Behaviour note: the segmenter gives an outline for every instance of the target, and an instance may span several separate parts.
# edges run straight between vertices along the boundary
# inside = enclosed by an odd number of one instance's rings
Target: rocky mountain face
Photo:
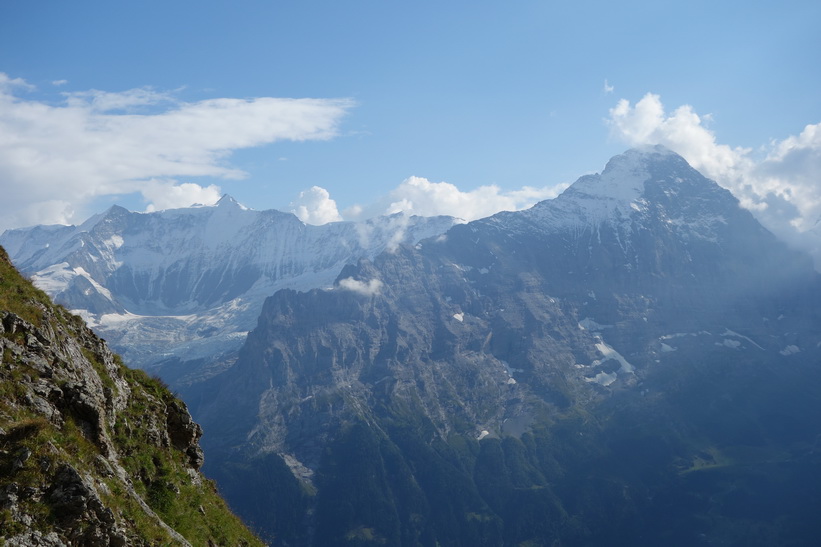
[[[9,546],[252,545],[261,544],[227,508],[212,484],[199,473],[204,457],[198,443],[203,430],[192,419],[185,405],[173,396],[161,382],[137,370],[128,369],[78,317],[53,304],[15,271],[4,250],[0,248],[0,467],[0,544]]]
[[[0,240],[19,269],[62,305],[79,314],[133,366],[155,370],[174,385],[200,380],[215,364],[225,360],[241,346],[248,331],[255,325],[264,299],[280,288],[306,289],[330,286],[343,266],[395,246],[442,233],[458,221],[449,217],[411,217],[400,214],[359,223],[341,222],[318,226],[305,225],[293,215],[273,210],[256,211],[245,208],[226,195],[215,206],[189,208],[137,214],[116,206],[78,226],[41,226],[4,232]]]
[[[821,371],[819,365],[821,284],[809,258],[787,248],[754,220],[730,194],[663,147],[633,150],[612,159],[602,173],[583,177],[559,197],[522,212],[505,213],[450,229],[447,233],[344,267],[331,290],[280,290],[267,301],[234,366],[183,393],[206,432],[207,472],[217,480],[232,506],[264,535],[279,545],[806,545],[821,532],[814,515],[821,506]]]

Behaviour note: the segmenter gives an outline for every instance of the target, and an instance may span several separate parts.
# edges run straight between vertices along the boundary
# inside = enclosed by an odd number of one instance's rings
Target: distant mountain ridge
[[[330,285],[343,266],[364,257],[372,257],[385,249],[441,233],[459,221],[450,217],[418,217],[399,214],[358,223],[340,222],[319,226],[305,225],[292,214],[274,210],[260,211],[250,210],[226,195],[214,206],[200,206],[149,213],[133,213],[117,205],[77,226],[44,226],[6,231],[0,238],[15,264],[60,303],[84,316],[131,364],[148,369],[164,361],[210,360],[237,349],[255,323],[263,300],[279,288],[305,289]]]
[[[791,250],[761,226],[732,196],[664,147],[634,149],[612,159],[602,173],[583,177],[560,196],[525,211],[505,213],[451,228],[447,233],[345,267],[331,290],[279,291],[269,298],[234,367],[184,393],[206,430],[207,471],[217,478],[233,507],[278,544],[631,545],[803,544],[818,529],[797,504],[777,503],[821,470],[814,448],[820,429],[821,283],[808,256]],[[808,487],[800,494],[801,503],[821,507],[821,498]],[[781,485],[761,480],[775,464],[780,469]]]

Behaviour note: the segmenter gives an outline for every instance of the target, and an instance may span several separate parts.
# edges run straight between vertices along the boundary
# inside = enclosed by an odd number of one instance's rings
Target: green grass
[[[30,283],[23,280],[12,264],[5,250],[0,246],[0,310],[10,311],[36,326],[39,326],[43,315],[42,310],[36,307],[36,303],[46,307],[51,307],[51,302],[48,296],[42,291],[36,288]]]
[[[154,421],[157,416],[165,416],[165,406],[176,399],[163,381],[140,370],[124,369],[124,374],[132,384],[141,387],[133,391],[128,406],[120,415],[114,428],[114,440],[120,451],[122,464],[131,475],[141,479],[134,482],[134,487],[152,508],[173,528],[195,545],[208,544],[209,540],[219,545],[261,545],[258,539],[254,537],[230,511],[219,496],[213,483],[202,478],[197,485],[187,471],[187,455],[177,450],[158,447],[151,437],[152,432],[165,425]]]

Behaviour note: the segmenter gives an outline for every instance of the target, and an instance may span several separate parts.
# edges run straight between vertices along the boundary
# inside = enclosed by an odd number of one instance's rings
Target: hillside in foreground
[[[198,443],[203,430],[193,421],[186,407],[160,381],[128,367],[80,319],[53,303],[15,270],[4,249],[0,248],[0,473],[0,545],[14,546],[113,545],[262,545],[227,508],[212,483],[199,473],[204,458]]]

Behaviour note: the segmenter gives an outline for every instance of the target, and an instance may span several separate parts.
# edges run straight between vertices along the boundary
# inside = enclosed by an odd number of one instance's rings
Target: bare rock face
[[[200,469],[204,461],[204,456],[198,442],[203,432],[200,425],[194,422],[184,403],[179,400],[175,400],[167,405],[167,430],[171,445],[178,450],[186,454],[190,465],[196,470]]]
[[[29,531],[11,538],[6,541],[6,545],[13,547],[69,547],[68,544],[64,543],[55,532],[44,533],[37,531]]]
[[[55,475],[54,482],[47,492],[47,498],[52,508],[53,514],[58,523],[65,522],[70,528],[72,523],[79,521],[88,523],[84,530],[76,531],[69,535],[70,540],[77,543],[92,546],[127,546],[127,539],[124,531],[118,526],[113,511],[104,504],[97,493],[91,478],[83,478],[75,468],[64,464]]]
[[[113,546],[165,544],[186,545],[225,541],[230,544],[254,545],[258,541],[229,513],[211,485],[197,473],[204,459],[198,443],[203,431],[192,419],[185,405],[170,393],[161,381],[124,366],[103,341],[87,328],[81,319],[52,304],[13,269],[4,251],[0,249],[0,470],[0,544],[20,546]],[[174,530],[179,526],[186,530],[187,538]]]

